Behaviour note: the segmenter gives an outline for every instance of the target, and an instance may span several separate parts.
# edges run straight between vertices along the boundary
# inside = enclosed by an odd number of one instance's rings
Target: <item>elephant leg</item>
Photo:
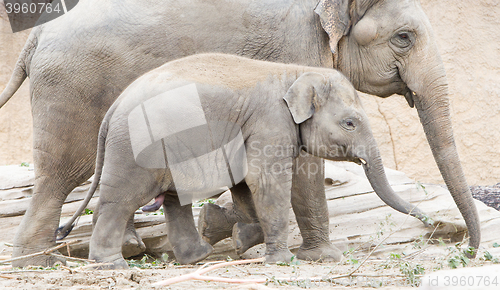
[[[319,158],[308,155],[296,158],[292,186],[292,205],[301,234],[303,238],[303,242],[297,254],[298,259],[317,261],[339,261],[343,253],[331,243],[329,237],[329,216],[324,187],[324,162]],[[203,219],[204,223],[199,225],[205,238],[212,232],[214,237],[218,231],[215,225],[222,224],[227,225],[233,223],[232,234],[233,244],[238,254],[242,254],[251,247],[263,242],[263,231],[258,223],[247,224],[250,222],[239,219],[239,211],[253,205],[251,194],[247,195],[247,199],[236,206],[235,194],[233,192],[234,209],[228,209],[210,204],[210,209],[206,210]],[[227,229],[222,236],[226,237],[230,235]]]
[[[201,238],[195,227],[191,204],[181,206],[177,194],[173,194],[166,192],[163,204],[167,227],[167,237],[173,249],[173,251],[177,261],[181,264],[192,264],[204,259],[213,252],[213,247]]]
[[[308,155],[306,156],[301,156],[295,160],[294,176],[292,182],[292,205],[303,240],[303,242],[298,251],[297,258],[304,260],[321,261],[340,261],[342,256],[342,252],[332,244],[329,238],[329,216],[324,187],[324,161],[319,158]]]
[[[93,217],[95,224],[93,230],[89,248],[89,258],[100,263],[112,263],[108,266],[103,267],[107,269],[128,269],[128,265],[122,253],[122,246],[126,236],[126,230],[135,232],[133,225],[133,218],[135,211],[149,200],[158,194],[159,190],[159,186],[156,181],[156,177],[148,171],[136,166],[135,162],[126,163],[123,158],[117,157],[121,155],[114,152],[121,150],[108,150],[107,162],[104,166],[105,170],[101,179],[101,185],[99,201],[97,211]],[[111,175],[106,173],[111,171]],[[140,237],[136,237],[140,242]]]
[[[122,246],[122,255],[126,258],[136,256],[146,251],[146,246],[137,232],[134,225],[134,212],[128,220],[125,230],[125,234],[123,235]],[[93,214],[93,227],[95,227],[97,220],[99,216],[99,205],[95,210]]]
[[[51,102],[44,102],[43,96],[50,93],[51,99],[55,92],[49,92],[33,89],[32,96],[33,130],[33,154],[35,169],[35,178],[34,193],[27,210],[17,230],[14,242],[13,257],[22,256],[45,250],[56,245],[54,234],[59,225],[62,206],[69,193],[76,187],[88,179],[94,172],[96,140],[100,121],[98,114],[93,114],[89,117],[71,111],[72,106],[65,101],[72,98],[71,94]],[[56,259],[48,255],[13,261],[13,267],[22,267],[30,265],[52,266]],[[32,84],[37,79],[34,77],[30,80]]]
[[[213,245],[217,242],[233,235],[233,228],[235,224],[239,222],[244,223],[254,223],[258,222],[258,218],[256,212],[251,192],[246,183],[242,182],[231,188],[231,193],[233,202],[232,207],[225,208],[212,203],[205,203],[200,213],[198,223],[198,228],[203,239],[212,245]],[[262,233],[262,230],[257,231]]]
[[[62,207],[67,196],[73,189],[91,176],[93,171],[93,153],[74,136],[80,136],[80,133],[68,133],[66,138],[56,135],[65,126],[58,127],[58,121],[54,114],[49,114],[44,111],[46,116],[56,120],[50,120],[54,125],[52,133],[48,128],[36,126],[40,123],[37,107],[33,107],[33,120],[34,126],[33,131],[35,178],[34,193],[27,210],[17,230],[14,240],[13,258],[45,250],[56,245],[54,232],[58,228]],[[53,256],[44,255],[12,262],[14,267],[22,267],[30,265],[38,265],[47,267],[52,266],[56,260]],[[47,106],[43,106],[42,110],[46,110]],[[71,138],[76,140],[70,143]],[[83,157],[91,156],[88,159]]]
[[[138,255],[142,253],[146,250],[146,246],[137,232],[134,226],[134,214],[132,214],[127,223],[124,236],[122,242],[122,255],[126,258]]]
[[[288,248],[288,231],[292,181],[292,157],[283,157],[278,154],[283,152],[277,147],[273,147],[266,151],[271,156],[277,156],[272,158],[249,158],[248,163],[253,165],[249,167],[245,180],[251,191],[256,213],[262,229],[266,250],[265,258],[267,263],[273,263],[290,261],[293,255]],[[247,156],[261,156],[256,153],[263,149],[254,146],[247,151]],[[252,139],[248,139],[247,143],[254,144]],[[258,135],[255,140],[260,140]]]
[[[58,176],[43,176],[42,172],[35,169],[36,179],[34,190],[35,193],[32,198],[28,208],[17,230],[14,240],[13,257],[18,257],[45,250],[56,245],[54,232],[58,228],[62,205],[66,197],[78,183],[68,181]],[[44,255],[15,261],[12,264],[13,267],[24,267],[30,265],[39,265],[45,267],[51,267],[58,259],[52,256]]]
[[[233,246],[235,249],[237,254],[240,255],[244,253],[249,249],[254,246],[259,244],[264,243],[265,239],[260,223],[247,223],[237,222],[233,227],[232,236]]]
[[[99,205],[99,215],[92,234],[89,247],[89,259],[94,260],[100,263],[109,263],[112,265],[104,266],[102,267],[106,269],[128,269],[128,264],[124,259],[122,253],[122,243],[125,230],[129,219],[123,217],[130,217],[135,210],[131,210],[130,206],[119,203],[108,203]]]
[[[254,194],[254,201],[256,206],[257,212],[264,235],[264,239],[266,246],[266,252],[265,257],[267,263],[273,263],[290,261],[293,255],[288,248],[287,242],[288,238],[289,209],[290,197],[290,193],[286,194],[282,189],[277,180],[275,183],[263,185],[261,189],[257,190]],[[273,177],[266,177],[266,179],[273,179]]]
[[[128,219],[125,231],[122,242],[122,254],[124,258],[136,256],[146,251],[146,246],[137,232],[134,226],[134,215],[133,213],[129,219]],[[93,214],[93,225],[95,228],[99,214],[99,207],[97,207]]]

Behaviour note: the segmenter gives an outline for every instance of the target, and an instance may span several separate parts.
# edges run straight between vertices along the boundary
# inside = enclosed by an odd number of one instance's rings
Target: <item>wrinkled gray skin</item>
[[[91,238],[89,259],[104,263],[112,263],[111,268],[128,268],[128,264],[123,258],[121,248],[128,218],[141,206],[161,194],[167,222],[167,235],[177,261],[183,264],[199,262],[213,251],[213,247],[199,236],[195,226],[190,203],[181,207],[174,183],[178,185],[180,181],[173,178],[172,167],[153,169],[142,167],[136,161],[131,140],[134,129],[129,128],[131,112],[152,98],[176,88],[195,83],[207,122],[225,122],[220,132],[215,126],[210,129],[214,135],[230,136],[240,128],[245,145],[248,168],[244,181],[252,193],[257,218],[262,228],[266,245],[266,262],[290,261],[292,254],[287,247],[288,223],[292,184],[292,169],[294,161],[303,150],[316,156],[333,160],[344,160],[362,163],[368,174],[374,170],[381,174],[370,179],[380,196],[394,195],[385,176],[379,153],[366,116],[356,92],[349,81],[340,72],[330,69],[299,66],[253,60],[232,55],[214,54],[199,54],[168,63],[144,75],[132,83],[111,107],[103,120],[99,134],[95,176],[87,197],[91,197],[100,181],[101,185],[97,219]],[[154,107],[174,106],[185,101],[185,95],[178,94],[169,102],[158,104]],[[150,117],[149,123],[156,133],[160,127],[171,128],[176,126],[172,123],[152,124],[156,118]],[[189,123],[192,116],[187,115],[181,123]],[[210,151],[219,149],[216,144]],[[212,169],[217,172],[218,165]],[[75,218],[82,212],[76,212]],[[153,133],[160,138],[161,134]]]
[[[469,245],[477,249],[480,239],[479,219],[457,153],[451,124],[446,76],[430,24],[417,0],[323,0],[286,1],[168,1],[156,2],[131,0],[111,1],[86,0],[81,2],[65,16],[33,29],[6,89],[0,96],[0,106],[7,102],[26,77],[30,76],[33,120],[34,155],[36,178],[34,196],[15,237],[13,257],[40,251],[55,244],[54,232],[57,227],[63,202],[71,190],[91,176],[93,172],[98,129],[105,112],[125,87],[142,74],[170,60],[200,52],[220,52],[237,54],[257,59],[337,68],[347,76],[358,90],[384,97],[395,93],[406,96],[409,104],[416,107],[439,169],[466,222],[470,236]],[[329,241],[328,216],[322,175],[295,174],[292,186],[292,204],[304,241],[298,252],[298,258],[338,258],[339,252]],[[124,250],[132,254],[144,248],[140,238],[131,230],[124,239]],[[237,214],[220,208],[215,214],[226,215],[231,226],[242,216],[251,216],[251,209],[237,206]],[[14,262],[14,266],[33,264],[50,266],[55,258],[42,256]],[[247,205],[252,201],[244,185],[232,197]],[[321,166],[319,159],[304,157],[298,163],[313,162]],[[211,239],[209,230],[199,229],[207,234],[206,239]]]

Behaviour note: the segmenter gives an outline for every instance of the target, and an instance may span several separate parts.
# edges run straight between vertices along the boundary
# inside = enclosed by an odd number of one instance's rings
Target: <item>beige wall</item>
[[[500,183],[500,2],[496,0],[457,1],[453,0],[420,0],[433,26],[437,41],[445,66],[449,83],[453,127],[460,157],[469,185],[490,185]],[[403,96],[393,96],[386,99],[364,96],[363,101],[366,110],[369,114],[376,138],[380,146],[384,163],[388,167],[400,170],[416,180],[426,182],[444,183],[440,175],[418,119],[416,109],[410,109]]]
[[[32,123],[29,94],[29,86],[27,80],[13,97],[0,110],[0,165],[17,164],[24,162],[32,162]],[[0,0],[0,92],[4,89],[14,68],[19,54],[22,49],[29,34],[29,30],[13,34],[3,5],[3,0]]]
[[[496,0],[457,1],[453,0],[421,0],[422,4],[431,21],[448,75],[450,88],[454,130],[461,160],[469,183],[479,185],[490,185],[500,182],[500,3]],[[363,101],[372,123],[372,127],[382,152],[385,166],[403,171],[416,180],[424,182],[443,183],[433,159],[415,110],[409,108],[404,98],[399,96],[382,99],[370,96],[363,96]],[[18,92],[0,111],[0,165],[11,164],[19,164],[24,161],[32,162],[31,151],[32,136],[31,131],[31,119],[29,107],[28,87],[25,83]],[[2,11],[0,15],[0,91],[5,87],[27,36],[27,32],[12,34],[6,16]]]

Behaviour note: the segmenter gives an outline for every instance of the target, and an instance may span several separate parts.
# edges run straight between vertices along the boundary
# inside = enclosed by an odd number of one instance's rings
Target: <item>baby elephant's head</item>
[[[368,119],[362,107],[361,102],[352,84],[339,72],[333,70],[327,73],[308,72],[301,75],[292,85],[284,97],[295,123],[299,125],[300,131],[300,139],[302,143],[302,149],[311,154],[326,159],[337,161],[351,161],[366,164],[375,159],[379,159],[378,149],[369,125]]]
[[[430,224],[429,218],[417,208],[400,198],[392,189],[387,179],[377,146],[363,108],[355,90],[348,80],[338,72],[332,71],[328,73],[320,73],[309,72],[304,74],[297,79],[289,89],[284,98],[287,104],[295,123],[299,125],[300,135],[303,150],[313,155],[334,161],[341,160],[352,161],[363,165],[367,177],[376,194],[387,204],[398,211],[410,214],[420,219],[426,224]]]

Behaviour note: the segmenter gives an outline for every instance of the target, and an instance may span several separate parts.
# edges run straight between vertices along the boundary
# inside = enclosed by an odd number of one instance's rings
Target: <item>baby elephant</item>
[[[230,55],[202,54],[173,61],[147,73],[131,84],[114,103],[107,113],[100,128],[95,176],[86,200],[91,198],[100,180],[101,184],[97,218],[90,243],[89,259],[113,264],[112,268],[128,268],[121,252],[123,236],[129,219],[137,209],[156,197],[161,196],[167,224],[167,234],[177,260],[181,264],[198,262],[208,256],[213,250],[212,246],[199,237],[194,222],[191,207],[192,201],[208,197],[221,191],[222,187],[231,187],[245,181],[252,193],[254,205],[264,236],[267,263],[289,260],[293,256],[287,246],[288,222],[294,161],[299,154],[310,154],[331,160],[346,160],[364,164],[365,169],[373,166],[382,177],[378,191],[390,191],[371,130],[355,89],[345,77],[335,70],[258,61]]]

